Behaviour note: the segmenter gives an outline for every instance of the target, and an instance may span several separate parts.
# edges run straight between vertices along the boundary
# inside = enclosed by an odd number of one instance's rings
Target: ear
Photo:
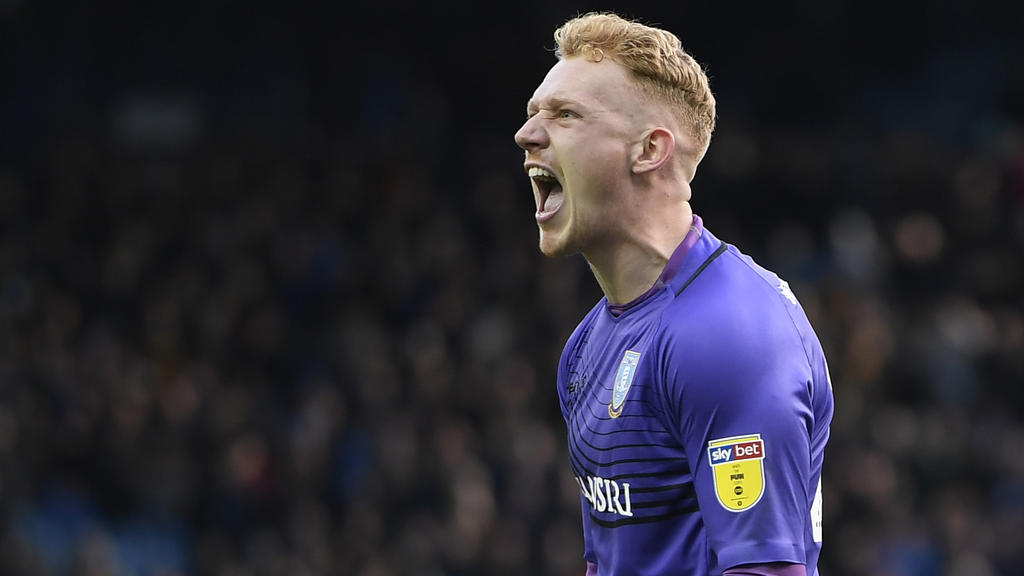
[[[650,130],[636,148],[637,155],[632,164],[633,173],[638,174],[655,171],[672,157],[675,146],[675,138],[671,131],[665,128],[659,127]]]

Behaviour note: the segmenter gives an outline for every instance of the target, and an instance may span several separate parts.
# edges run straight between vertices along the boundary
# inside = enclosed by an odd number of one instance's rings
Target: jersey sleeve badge
[[[759,502],[764,492],[765,484],[763,461],[765,454],[765,445],[759,433],[712,440],[708,444],[708,459],[712,469],[716,494],[721,505],[729,511],[739,512],[749,509]]]

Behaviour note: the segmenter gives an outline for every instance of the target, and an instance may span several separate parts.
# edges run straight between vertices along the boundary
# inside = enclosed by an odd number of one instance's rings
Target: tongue
[[[548,194],[540,210],[543,213],[550,213],[558,210],[564,201],[564,194],[563,190],[560,186],[556,186]]]

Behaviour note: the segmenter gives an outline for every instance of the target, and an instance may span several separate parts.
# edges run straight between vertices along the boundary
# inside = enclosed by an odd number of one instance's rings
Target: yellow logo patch
[[[765,453],[764,443],[759,434],[754,434],[713,440],[708,443],[708,458],[712,469],[716,493],[720,503],[728,510],[736,512],[747,510],[756,504],[763,495],[765,484],[763,461]]]

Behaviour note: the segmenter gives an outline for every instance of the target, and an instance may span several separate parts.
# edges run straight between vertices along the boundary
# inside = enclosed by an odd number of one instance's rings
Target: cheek
[[[562,159],[562,166],[565,171],[572,174],[576,179],[592,183],[593,182],[608,181],[622,169],[623,163],[621,150],[611,149],[607,146],[602,146],[592,141],[584,141],[575,146],[572,152],[565,155]]]
[[[621,144],[621,138],[612,138],[603,134],[577,138],[570,142],[564,142],[558,154],[564,182],[569,193],[566,198],[574,213],[596,214],[609,210],[614,210],[619,201],[620,192],[626,189],[629,172],[627,158],[628,151],[624,150]]]
[[[586,163],[577,166],[573,173],[574,177],[573,183],[580,192],[579,196],[593,203],[605,206],[614,204],[620,194],[625,188],[626,183],[622,179],[622,170],[619,158],[609,155],[600,156],[595,155],[588,159]]]

